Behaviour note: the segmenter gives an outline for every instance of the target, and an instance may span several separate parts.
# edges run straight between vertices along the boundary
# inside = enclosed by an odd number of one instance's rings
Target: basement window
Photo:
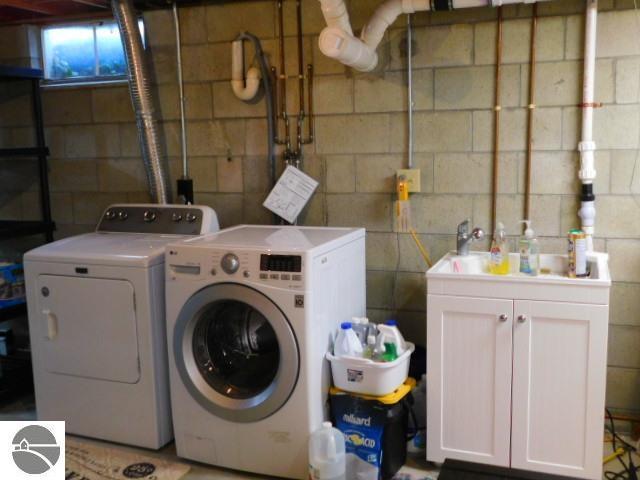
[[[50,85],[110,83],[126,80],[126,63],[119,30],[115,21],[98,21],[98,22],[52,25],[42,28],[42,45],[44,64],[44,73],[46,84]],[[144,43],[144,26],[141,18],[138,24]]]

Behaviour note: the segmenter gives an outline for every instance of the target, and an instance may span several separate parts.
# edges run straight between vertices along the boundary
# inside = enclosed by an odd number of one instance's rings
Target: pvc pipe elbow
[[[261,76],[259,69],[252,67],[248,70],[246,80],[233,78],[231,82],[232,89],[237,98],[244,101],[249,101],[256,97],[260,86]]]
[[[327,27],[321,33],[319,39],[319,47],[322,53],[328,57],[333,58],[348,66],[350,66],[359,71],[366,72],[372,71],[377,65],[378,61],[378,57],[375,49],[366,44],[361,40],[340,29],[332,27]]]
[[[362,41],[369,46],[374,49],[379,45],[386,31],[403,12],[403,0],[388,0],[378,7],[369,22],[363,28],[361,35]],[[409,6],[411,2],[406,2]]]

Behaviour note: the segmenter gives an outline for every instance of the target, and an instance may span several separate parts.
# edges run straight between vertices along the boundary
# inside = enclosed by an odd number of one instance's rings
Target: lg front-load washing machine
[[[169,442],[173,438],[169,395],[164,298],[164,247],[171,242],[218,230],[217,214],[209,207],[157,205],[114,205],[106,209],[95,232],[64,239],[32,250],[24,256],[37,415],[40,420],[64,420],[69,433],[155,449]]]
[[[325,357],[340,323],[365,314],[365,229],[261,226],[239,226],[213,234],[167,246],[167,318],[172,409],[177,451],[180,457],[234,469],[290,478],[307,478],[308,437],[326,419],[330,369]]]

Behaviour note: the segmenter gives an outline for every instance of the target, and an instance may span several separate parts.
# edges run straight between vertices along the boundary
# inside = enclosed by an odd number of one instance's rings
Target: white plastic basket
[[[393,392],[405,381],[408,375],[410,357],[415,349],[414,343],[406,342],[407,350],[393,362],[375,362],[370,359],[355,357],[337,357],[329,352],[325,356],[330,362],[334,386],[344,391],[376,396],[383,396]]]

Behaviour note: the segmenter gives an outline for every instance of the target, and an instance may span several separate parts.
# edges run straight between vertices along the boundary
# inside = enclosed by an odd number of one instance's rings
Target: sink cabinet
[[[608,278],[599,283],[588,280],[573,289],[607,289],[589,296],[587,291],[575,296],[581,300],[575,303],[570,296],[563,301],[542,299],[540,293],[528,300],[526,281],[515,288],[500,288],[500,283],[510,283],[509,275],[503,278],[487,277],[492,284],[485,289],[481,286],[473,290],[486,293],[483,297],[461,295],[458,287],[452,295],[441,276],[428,274],[427,351],[427,459],[436,462],[453,459],[587,479],[601,479],[607,350],[608,310]],[[594,303],[584,303],[585,298],[594,298]],[[538,277],[530,280],[540,283],[545,280]],[[501,298],[505,290],[512,298]]]

